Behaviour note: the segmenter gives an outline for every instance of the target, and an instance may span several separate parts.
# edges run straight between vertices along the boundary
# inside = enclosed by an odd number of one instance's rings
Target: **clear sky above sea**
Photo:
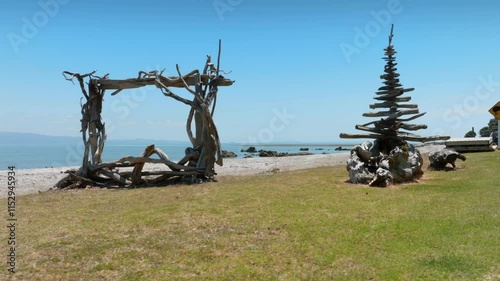
[[[461,137],[474,126],[477,132],[493,117],[486,111],[500,100],[500,2],[496,0],[465,1],[461,0],[369,0],[305,1],[219,0],[151,1],[3,0],[0,4],[0,131],[40,133],[50,135],[78,136],[80,128],[80,88],[63,79],[62,70],[85,73],[97,70],[97,75],[110,74],[110,78],[121,79],[136,77],[139,70],[166,69],[164,75],[176,75],[175,64],[179,64],[183,73],[203,68],[207,54],[217,55],[218,38],[223,40],[221,68],[230,73],[224,76],[237,81],[233,86],[220,88],[215,116],[222,142],[278,142],[282,141],[337,142],[339,133],[356,133],[355,125],[369,122],[375,119],[362,117],[373,101],[374,93],[382,84],[379,77],[384,68],[383,49],[387,46],[391,23],[395,25],[393,43],[397,51],[398,70],[403,86],[416,88],[410,94],[421,111],[428,114],[412,122],[427,124],[430,128],[416,132],[422,135],[440,134]],[[185,125],[188,109],[185,105],[164,96],[154,86],[145,89],[124,91],[116,96],[106,95],[103,112],[109,138],[140,138],[187,140]],[[178,95],[190,97],[184,89],[175,89]]]

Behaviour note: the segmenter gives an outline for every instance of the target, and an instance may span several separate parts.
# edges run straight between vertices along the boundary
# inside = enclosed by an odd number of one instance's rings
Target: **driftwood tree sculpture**
[[[95,71],[84,75],[63,71],[65,79],[71,81],[77,79],[86,102],[81,105],[82,109],[81,131],[85,149],[81,167],[76,171],[68,171],[68,175],[56,184],[56,188],[75,188],[89,186],[127,186],[147,183],[158,184],[164,182],[194,181],[213,180],[216,174],[214,169],[215,163],[222,166],[221,145],[216,127],[213,119],[219,86],[230,86],[234,82],[221,76],[220,64],[221,46],[219,40],[219,50],[216,67],[208,55],[203,71],[194,70],[183,76],[177,64],[178,77],[167,77],[156,71],[140,71],[137,78],[121,80],[111,80],[108,74],[102,77],[94,76]],[[166,96],[185,104],[190,107],[186,125],[188,137],[193,146],[185,149],[185,157],[176,163],[169,159],[163,151],[153,145],[148,146],[139,157],[127,156],[113,162],[103,163],[101,157],[106,139],[105,125],[102,121],[101,115],[103,98],[106,90],[113,90],[111,97],[124,90],[141,87],[154,84]],[[142,172],[145,163],[158,163],[165,164],[170,170],[151,172]],[[183,88],[191,94],[192,99],[186,99],[172,92],[171,88]],[[120,172],[118,168],[133,167],[133,170]],[[84,86],[86,77],[88,81],[88,91]],[[160,159],[149,158],[154,154],[158,155]]]
[[[384,72],[380,77],[385,85],[380,87],[374,98],[377,102],[370,105],[370,109],[387,109],[382,111],[364,113],[363,116],[381,119],[361,125],[356,125],[356,129],[367,132],[366,134],[340,134],[341,138],[375,139],[374,144],[368,142],[353,148],[347,168],[350,174],[351,182],[356,183],[365,183],[384,186],[392,182],[396,183],[417,180],[423,173],[421,168],[422,158],[418,150],[406,141],[424,142],[449,139],[449,136],[437,136],[423,137],[406,131],[415,131],[428,128],[422,124],[413,124],[407,123],[422,116],[426,113],[419,113],[418,105],[406,103],[411,100],[411,96],[403,96],[406,92],[411,92],[415,88],[404,88],[401,83],[397,71],[395,59],[396,52],[392,44],[393,34],[393,27],[392,25],[388,47],[384,49],[386,56],[382,58],[386,61]]]

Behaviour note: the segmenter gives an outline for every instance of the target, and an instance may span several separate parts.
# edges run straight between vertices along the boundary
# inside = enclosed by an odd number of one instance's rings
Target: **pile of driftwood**
[[[220,64],[221,47],[219,42],[219,50],[216,66],[208,55],[203,71],[195,70],[183,76],[177,64],[178,77],[167,77],[162,75],[162,71],[139,71],[137,78],[118,80],[109,79],[108,73],[104,77],[95,76],[95,72],[82,75],[66,71],[62,72],[64,76],[69,81],[77,80],[85,99],[81,107],[81,129],[83,141],[85,148],[81,167],[74,171],[67,171],[68,175],[56,184],[56,189],[79,188],[90,186],[111,187],[119,186],[123,187],[144,184],[155,184],[185,182],[196,182],[208,180],[213,180],[216,174],[214,168],[215,164],[223,166],[223,160],[221,156],[221,146],[217,129],[213,120],[219,86],[231,86],[234,81],[225,78],[221,75]],[[128,156],[112,162],[102,163],[102,154],[105,147],[106,136],[105,125],[102,121],[101,115],[103,98],[106,90],[113,90],[111,97],[126,89],[141,87],[154,84],[164,95],[189,106],[189,111],[186,124],[187,135],[193,146],[185,149],[185,157],[176,163],[170,160],[165,153],[153,145],[146,147],[143,153],[138,157]],[[152,172],[143,172],[145,163],[153,163],[164,164],[166,169]],[[188,100],[172,92],[171,88],[183,88],[192,95]],[[85,87],[85,79],[88,79],[88,88]],[[160,159],[150,157],[156,154]]]
[[[386,56],[382,58],[386,61],[384,72],[380,77],[383,81],[383,86],[379,88],[374,99],[379,102],[370,105],[370,109],[387,109],[382,111],[364,113],[363,116],[381,119],[361,125],[356,125],[356,129],[370,133],[358,134],[340,134],[340,138],[375,139],[374,144],[368,142],[352,150],[350,159],[347,168],[349,172],[351,183],[364,183],[372,185],[385,186],[392,182],[403,182],[412,181],[419,178],[423,173],[421,169],[422,163],[422,158],[419,152],[408,141],[424,142],[449,139],[449,136],[437,136],[423,137],[410,132],[428,128],[422,124],[409,124],[409,122],[422,116],[426,113],[419,113],[418,104],[407,104],[412,98],[403,94],[414,90],[414,88],[404,88],[400,82],[396,67],[395,56],[396,52],[392,44],[393,34],[392,26],[388,46],[384,50]]]

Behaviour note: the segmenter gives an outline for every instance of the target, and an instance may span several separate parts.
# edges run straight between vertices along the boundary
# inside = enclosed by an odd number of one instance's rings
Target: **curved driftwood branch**
[[[176,95],[168,89],[168,87],[163,84],[160,80],[158,76],[156,79],[156,82],[159,87],[164,95],[172,98],[176,100],[186,104],[193,107],[195,106],[194,103],[186,99],[180,97]]]
[[[195,109],[193,108],[191,108],[189,113],[188,116],[186,124],[186,129],[188,136],[189,139],[193,146],[194,144],[195,146],[195,139],[193,135],[192,128],[192,123],[195,111]]]
[[[81,176],[79,176],[78,170],[76,173],[68,173],[69,178],[72,178],[78,180],[80,185],[84,183],[87,184],[91,185],[104,186],[104,184],[94,182],[93,180],[87,177]]]
[[[107,137],[104,124],[103,122],[100,132],[97,149],[94,157],[96,158],[96,162],[98,163],[102,162],[101,157],[104,149],[104,145],[107,138]]]
[[[162,175],[171,177],[174,176],[195,176],[200,174],[199,172],[193,171],[150,171],[146,172],[142,172],[142,176]],[[132,176],[132,172],[125,172],[121,175],[126,176]],[[154,179],[153,178],[152,182],[160,182]]]
[[[89,97],[89,96],[86,90],[85,89],[84,78],[89,77],[91,77],[96,71],[82,75],[78,73],[74,73],[67,71],[63,71],[63,73],[62,73],[66,80],[71,81],[73,84],[73,79],[75,78],[78,80],[81,90],[83,94],[88,101]],[[65,76],[67,75],[70,75],[70,77]]]
[[[136,184],[142,183],[141,175],[143,167],[144,167],[145,163],[146,162],[140,162],[135,164],[132,174],[132,181],[135,185]],[[148,158],[153,154],[155,147],[154,145],[149,145],[151,146],[146,147],[144,151],[141,153],[140,157]]]
[[[92,165],[88,168],[92,171],[96,171],[103,168],[113,168],[119,166],[119,164],[123,164],[131,166],[127,164],[148,163],[164,164],[168,166],[169,168],[177,170],[195,171],[199,171],[201,170],[194,167],[180,165],[176,163],[169,160],[159,159],[154,159],[146,157],[139,157],[127,156],[115,161],[111,162]]]
[[[213,101],[211,113],[211,114],[212,119],[215,111],[217,100],[217,94],[216,92],[213,96]]]
[[[90,75],[97,79],[101,80],[108,79],[110,74],[108,73],[105,74],[105,75],[101,77],[102,76]]]
[[[139,70],[137,79],[139,80],[140,79],[149,78],[159,76],[157,75],[161,76],[165,69],[163,69],[159,74],[157,70],[150,71],[148,72],[144,71],[140,71]]]
[[[102,174],[115,181],[119,184],[122,185],[126,185],[128,182],[125,177],[124,177],[118,173],[112,171],[107,168],[100,169],[100,174]]]
[[[180,71],[180,68],[178,64],[176,64],[176,69],[179,76],[179,78],[183,85],[186,90],[192,94],[196,96],[196,92],[189,88],[189,86],[183,76]],[[199,72],[195,71],[197,70],[193,71],[189,74],[185,77],[189,77],[189,76],[191,73],[191,75]],[[199,82],[194,82],[197,83]]]
[[[420,117],[421,117],[427,113],[424,113],[426,112],[422,113],[416,115],[409,118],[399,118],[395,120],[397,121],[402,121],[404,122],[411,121]]]
[[[221,148],[219,136],[214,122],[210,113],[208,109],[209,108],[204,105],[203,106],[204,121],[206,122],[206,126],[204,126],[204,130],[202,134],[204,135],[206,140],[209,140],[209,143],[213,141],[213,146],[209,145],[210,146],[206,146],[210,149],[210,154],[215,154],[216,156],[216,163],[221,166],[223,165],[223,159],[221,156]]]
[[[201,92],[199,91],[193,91],[193,90],[189,88],[189,86],[181,74],[179,65],[177,63],[176,67],[179,77],[183,84],[185,89],[189,92],[194,95],[196,100],[201,103],[203,103],[203,100],[201,96]],[[201,86],[201,80],[198,71],[194,71],[189,75],[193,75],[195,80],[195,87],[197,87],[197,88]]]
[[[75,77],[79,79],[80,78],[84,78],[93,76],[95,74],[96,70],[95,70],[91,72],[86,74],[81,75],[80,73],[74,73],[67,71],[63,71],[63,75],[66,79],[67,80],[71,81]],[[66,75],[70,75],[71,77],[68,78]],[[106,74],[106,76],[108,75],[110,74]]]
[[[192,148],[188,147],[190,148],[186,148],[185,152],[185,156],[177,163],[180,165],[184,165],[189,162],[190,162],[189,166],[193,166],[191,164],[195,165],[195,163],[194,163],[199,157],[200,153],[196,150]]]

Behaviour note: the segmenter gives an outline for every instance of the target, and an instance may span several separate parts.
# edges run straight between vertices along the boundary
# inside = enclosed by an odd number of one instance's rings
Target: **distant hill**
[[[0,132],[0,145],[50,145],[73,144],[79,141],[81,142],[81,137],[56,136],[49,136],[40,134],[28,133]]]
[[[82,143],[82,137],[58,136],[53,136],[31,133],[0,132],[0,145],[4,146],[11,145],[67,145],[65,144],[73,145]],[[139,139],[108,139],[106,142],[107,145],[148,145],[152,144],[159,145],[188,145],[189,141],[175,141],[165,140],[143,139],[137,138]]]

